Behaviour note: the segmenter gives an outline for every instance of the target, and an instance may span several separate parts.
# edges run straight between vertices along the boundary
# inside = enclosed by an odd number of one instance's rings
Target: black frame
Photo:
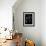
[[[35,12],[23,12],[23,26],[30,27],[35,26]]]

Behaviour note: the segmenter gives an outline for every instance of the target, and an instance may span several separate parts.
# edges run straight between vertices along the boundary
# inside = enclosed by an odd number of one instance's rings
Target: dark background
[[[32,14],[25,14],[25,24],[32,24]]]

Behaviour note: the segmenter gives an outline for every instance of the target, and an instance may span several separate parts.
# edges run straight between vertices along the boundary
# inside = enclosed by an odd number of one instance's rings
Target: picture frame
[[[15,29],[15,20],[14,16],[15,17],[13,12],[13,21],[12,19],[13,23],[13,32]]]
[[[35,24],[35,12],[23,12],[23,26],[28,27],[32,27],[33,26],[34,28]]]

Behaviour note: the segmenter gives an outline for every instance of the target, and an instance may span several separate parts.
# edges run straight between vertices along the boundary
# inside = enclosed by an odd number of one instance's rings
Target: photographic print
[[[30,26],[34,26],[35,24],[35,12],[23,12],[23,26],[28,26],[26,27]]]

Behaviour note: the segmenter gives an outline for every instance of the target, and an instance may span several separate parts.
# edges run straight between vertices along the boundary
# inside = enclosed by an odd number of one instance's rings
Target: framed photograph
[[[30,27],[31,25],[31,27],[34,26],[35,26],[35,12],[23,12],[23,26],[25,26]]]

